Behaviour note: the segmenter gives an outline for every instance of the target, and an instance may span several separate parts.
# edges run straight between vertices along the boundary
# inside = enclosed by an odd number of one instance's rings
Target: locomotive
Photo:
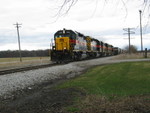
[[[113,53],[118,54],[117,50],[117,46],[116,49],[111,45],[107,43],[105,43],[89,36],[86,36],[76,31],[63,29],[58,31],[54,34],[54,46],[52,47],[51,54],[51,61],[57,62],[58,63],[70,61],[74,61],[78,60],[94,58],[98,57],[114,55],[115,54]]]

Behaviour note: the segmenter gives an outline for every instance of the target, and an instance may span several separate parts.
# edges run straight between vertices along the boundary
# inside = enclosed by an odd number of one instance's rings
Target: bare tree
[[[130,45],[130,52],[132,53],[136,53],[137,51],[137,47],[134,45]],[[123,49],[126,50],[128,53],[129,51],[129,46],[127,46]]]
[[[79,0],[63,0],[61,3],[61,4],[55,16],[56,17],[57,17],[55,21],[56,22],[59,18],[61,16],[67,15],[73,6],[78,4],[79,2]],[[132,0],[132,2],[136,2],[139,1],[143,4],[141,4],[142,9],[138,9],[142,11],[142,17],[144,17],[148,18],[146,25],[143,26],[143,31],[147,30],[147,28],[150,22],[150,12],[149,14],[150,8],[150,0]],[[128,15],[128,12],[127,3],[130,1],[128,0],[115,0],[115,4],[113,5],[117,6],[121,5],[125,11],[124,18],[125,20]],[[92,18],[95,13],[98,6],[96,5],[100,2],[104,2],[103,7],[107,6],[111,1],[112,3],[112,0],[90,0],[88,1],[95,2],[95,7],[93,11],[93,14],[91,11]],[[138,25],[137,28],[139,27]],[[138,11],[137,12],[138,14]]]
[[[60,7],[59,11],[58,12],[59,15],[63,9],[66,8],[66,11],[65,9],[64,14],[67,14],[72,7],[76,4],[78,4],[76,3],[80,0],[64,0],[61,6]],[[143,4],[143,13],[145,10],[149,10],[150,6],[150,0],[139,0],[143,2],[142,6]],[[122,4],[126,7],[126,3],[130,0],[117,0],[119,3],[119,1],[123,3]],[[101,0],[104,1],[106,4],[109,3],[110,0]],[[98,4],[98,2],[100,0],[96,0]],[[133,1],[134,3],[134,0]]]
[[[71,9],[78,1],[79,0],[63,0],[63,3],[61,0],[61,5],[59,2],[58,6],[60,6],[56,9],[58,9],[57,12],[53,17],[56,17],[55,23],[57,21],[59,17],[63,16],[68,14]]]

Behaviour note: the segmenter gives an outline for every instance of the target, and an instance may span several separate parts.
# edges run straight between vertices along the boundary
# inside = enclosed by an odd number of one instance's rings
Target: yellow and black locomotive
[[[56,62],[59,63],[69,61],[79,60],[87,58],[92,58],[106,56],[113,55],[114,53],[114,51],[113,46],[98,40],[90,37],[91,36],[86,36],[78,32],[72,30],[68,30],[64,29],[57,31],[54,35],[54,45],[51,52],[51,60]]]

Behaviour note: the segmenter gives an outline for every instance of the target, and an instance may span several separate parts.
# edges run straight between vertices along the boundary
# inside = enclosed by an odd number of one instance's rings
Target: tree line
[[[33,51],[26,50],[22,50],[21,52],[21,56],[24,57],[43,57],[50,56],[50,52],[49,49],[45,49],[47,50],[31,50]],[[14,51],[10,50],[6,50],[8,51],[0,51],[0,58],[6,58],[19,57],[20,56],[19,51],[20,50],[12,50]]]

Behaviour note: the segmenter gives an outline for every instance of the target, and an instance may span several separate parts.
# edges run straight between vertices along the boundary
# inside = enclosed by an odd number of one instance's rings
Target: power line
[[[16,26],[17,30],[18,39],[19,51],[20,58],[20,62],[22,62],[21,47],[20,42],[19,27],[21,27],[22,24],[15,23],[17,24],[13,24]]]
[[[124,33],[124,34],[128,34],[129,44],[129,54],[131,54],[130,39],[130,35],[132,34],[136,34],[134,33],[136,32],[130,31],[135,28],[124,28],[122,29],[128,33]]]

